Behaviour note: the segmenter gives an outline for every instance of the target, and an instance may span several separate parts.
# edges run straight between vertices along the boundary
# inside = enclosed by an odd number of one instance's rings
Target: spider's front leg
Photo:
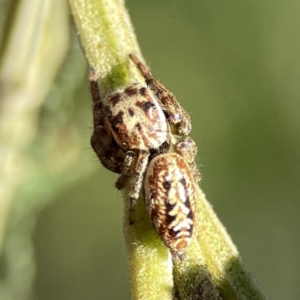
[[[144,78],[147,84],[157,97],[160,100],[162,108],[166,115],[169,123],[173,125],[178,125],[178,133],[181,135],[188,135],[191,130],[191,122],[190,117],[186,111],[181,107],[176,98],[168,89],[156,79],[152,75],[148,68],[133,54],[129,54],[131,59],[137,67]]]
[[[108,134],[104,126],[99,125],[95,127],[93,134],[91,138],[91,145],[94,151],[97,155],[102,165],[109,170],[116,173],[121,174],[122,172],[123,160],[119,155],[118,157],[119,150],[118,146],[110,134]]]
[[[127,185],[128,180],[132,175],[134,166],[136,162],[137,155],[135,151],[132,151],[130,150],[126,152],[125,158],[123,163],[121,175],[117,180],[115,184],[115,187],[120,190],[125,187],[126,183]]]
[[[90,87],[93,103],[93,118],[94,128],[96,128],[96,126],[100,125],[104,126],[105,114],[104,116],[103,106],[103,102],[101,101],[100,90],[97,80],[97,77],[95,72],[93,68],[91,67],[90,66],[89,73],[89,77]]]
[[[91,145],[93,149],[97,155],[100,161],[104,167],[113,172],[120,174],[122,170],[123,160],[122,158],[118,156],[119,148],[117,144],[113,138],[110,132],[107,131],[104,125],[104,121],[105,119],[103,109],[103,104],[101,100],[99,87],[94,69],[90,68],[89,73],[89,78],[91,91],[93,102],[93,107],[94,129],[93,134],[91,138]]]
[[[132,175],[131,187],[129,193],[130,204],[129,209],[129,220],[130,224],[134,224],[134,208],[139,197],[140,191],[142,187],[143,178],[148,164],[150,153],[147,151],[142,150],[138,151],[138,152],[134,150],[130,150],[126,152],[126,156],[124,161],[122,173],[118,179],[115,184],[116,188],[121,189],[125,186],[129,179]]]
[[[122,172],[115,185],[118,190],[123,189],[127,182],[129,178],[132,177],[131,184],[131,188],[129,192],[129,196],[132,208],[135,205],[139,197],[140,192],[142,185],[143,179],[148,163],[150,154],[149,151],[141,150],[138,151],[134,150],[127,151],[124,161]]]
[[[134,206],[138,200],[143,181],[144,175],[148,165],[150,153],[148,152],[150,151],[140,150],[139,153],[135,167],[133,178],[131,184],[131,189],[129,193],[130,201],[131,202],[131,206]]]

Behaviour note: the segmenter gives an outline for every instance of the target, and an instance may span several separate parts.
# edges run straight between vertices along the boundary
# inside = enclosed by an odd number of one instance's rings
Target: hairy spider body
[[[157,156],[152,159],[147,169],[144,181],[144,198],[148,213],[153,225],[166,246],[170,249],[173,259],[184,259],[186,249],[190,243],[192,238],[194,223],[194,216],[196,201],[196,189],[193,172],[189,169],[189,164],[185,161],[183,157],[175,153],[165,153]]]
[[[151,149],[158,149],[165,142],[169,143],[170,139],[170,130],[165,115],[154,96],[150,92],[147,88],[139,84],[136,84],[126,89],[121,93],[116,93],[108,97],[104,103],[104,110],[106,114],[107,125],[117,143],[124,152],[135,149],[142,151],[148,151]]]
[[[175,129],[176,133],[182,135],[187,135],[191,129],[191,125],[189,117],[179,104],[173,94],[168,91],[163,85],[153,78],[150,72],[144,64],[134,55],[130,55],[130,57],[145,79],[145,84],[137,83],[119,92],[114,93],[103,99],[101,97],[96,75],[93,69],[90,69],[90,79],[91,89],[94,105],[93,109],[94,115],[94,131],[91,140],[91,145],[98,156],[103,166],[112,171],[121,174],[115,185],[118,189],[122,189],[128,180],[131,179],[131,188],[129,195],[132,205],[134,205],[139,196],[145,172],[149,162],[149,158],[167,151],[170,146],[172,124]]]
[[[134,84],[122,92],[118,92],[109,96],[102,101],[96,98],[94,105],[94,131],[91,140],[91,144],[94,150],[97,154],[102,164],[111,171],[121,174],[116,183],[116,187],[120,189],[123,187],[129,177],[134,173],[130,197],[133,203],[138,198],[144,173],[148,164],[149,156],[162,152],[169,148],[170,140],[170,129],[164,113],[153,94],[148,88],[140,84]],[[122,160],[118,155],[120,150],[125,154],[125,159]],[[90,80],[96,82],[93,71],[90,73]]]

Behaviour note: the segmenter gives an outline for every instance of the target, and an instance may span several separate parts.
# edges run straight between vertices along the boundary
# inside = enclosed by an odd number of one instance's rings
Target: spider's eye
[[[140,89],[140,93],[143,97],[144,96],[147,94],[147,88],[143,87],[141,87]]]
[[[152,107],[152,109],[156,109],[156,107],[154,103],[150,102],[144,102],[142,106],[143,110],[146,112],[148,112]]]

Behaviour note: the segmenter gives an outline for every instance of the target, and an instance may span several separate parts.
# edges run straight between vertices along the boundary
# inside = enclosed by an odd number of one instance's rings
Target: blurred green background
[[[245,263],[270,299],[300,299],[300,225],[300,149],[300,1],[240,1],[236,0],[146,1],[130,0],[126,2],[143,53],[152,71],[174,94],[191,116],[193,123],[192,135],[198,146],[199,151],[197,161],[203,175],[201,186],[222,222],[227,228]],[[38,212],[33,234],[36,275],[33,287],[33,300],[130,299],[129,282],[127,276],[125,247],[122,235],[122,197],[113,187],[116,176],[108,172],[98,162],[89,145],[89,138],[92,130],[91,103],[86,76],[85,61],[73,33],[70,48],[41,110],[40,126],[46,130],[51,122],[59,120],[68,128],[70,115],[80,126],[78,137],[81,142],[79,164],[86,162],[92,166],[80,179],[62,186],[57,194],[51,196],[51,202]],[[65,114],[54,115],[55,107],[62,107]],[[64,176],[75,176],[72,168]]]

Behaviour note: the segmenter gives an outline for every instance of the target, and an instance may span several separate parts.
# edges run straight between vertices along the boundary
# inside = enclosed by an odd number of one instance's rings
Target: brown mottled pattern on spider
[[[186,249],[190,243],[192,238],[194,223],[194,216],[196,201],[196,188],[194,178],[187,162],[179,154],[173,153],[161,154],[152,159],[148,166],[145,176],[144,183],[144,198],[149,216],[156,230],[166,246],[170,249],[173,259],[177,259],[184,260]]]
[[[140,84],[136,84],[124,90],[124,92],[114,94],[108,97],[105,104],[105,110],[107,117],[107,123],[116,141],[123,151],[131,149],[147,150],[150,149],[157,149],[166,141],[170,141],[170,135],[168,125],[164,114],[157,102],[148,89]]]
[[[91,91],[94,105],[93,109],[94,113],[94,131],[91,140],[91,145],[98,156],[103,166],[112,171],[121,174],[116,183],[117,189],[122,189],[128,180],[131,179],[131,188],[129,194],[130,201],[133,206],[138,198],[141,188],[144,175],[148,164],[149,158],[164,152],[169,149],[171,140],[171,127],[175,134],[184,135],[188,135],[191,129],[190,119],[186,112],[182,109],[173,94],[169,91],[153,77],[147,67],[134,55],[130,55],[130,57],[145,79],[145,83],[137,83],[125,88],[121,89],[106,97],[101,98],[96,74],[94,70],[90,67],[90,77]]]
[[[148,88],[141,84],[135,84],[119,92],[114,93],[103,99],[100,98],[99,89],[94,71],[90,70],[90,75],[91,89],[94,102],[94,131],[91,140],[91,144],[103,165],[110,170],[122,174],[116,183],[116,187],[120,189],[124,186],[131,175],[134,175],[129,196],[133,205],[139,195],[143,178],[149,159],[150,153],[159,153],[169,148],[170,140],[170,129],[164,113],[161,108],[156,98]],[[125,154],[125,158],[120,162],[119,150]]]

